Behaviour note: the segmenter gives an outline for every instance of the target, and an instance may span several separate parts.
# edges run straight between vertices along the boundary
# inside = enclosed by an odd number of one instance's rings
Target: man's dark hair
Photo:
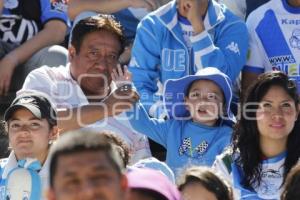
[[[113,169],[115,169],[117,173],[121,175],[125,170],[122,159],[117,149],[116,145],[111,143],[106,136],[95,132],[83,131],[76,131],[70,132],[65,134],[57,140],[57,142],[51,147],[50,154],[51,158],[50,163],[50,186],[53,187],[54,181],[54,177],[56,173],[57,169],[58,160],[60,156],[69,155],[83,152],[92,151],[98,151],[104,153],[107,159],[111,164]],[[107,132],[103,131],[102,133],[104,134]]]
[[[105,31],[109,32],[114,35],[119,39],[121,47],[121,49],[120,53],[123,52],[125,41],[120,23],[116,21],[112,15],[96,15],[98,16],[93,16],[85,18],[79,21],[75,26],[72,32],[72,36],[71,43],[74,48],[75,48],[77,55],[80,51],[83,39],[85,38],[87,34],[94,32],[101,31]]]

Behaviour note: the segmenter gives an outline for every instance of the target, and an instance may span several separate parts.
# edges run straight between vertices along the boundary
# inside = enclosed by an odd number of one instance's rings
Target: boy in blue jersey
[[[202,70],[198,71],[196,75],[187,76],[180,79],[166,81],[164,99],[166,107],[172,119],[168,120],[150,119],[142,104],[138,103],[135,106],[133,111],[127,113],[130,122],[135,129],[149,137],[156,142],[164,146],[167,150],[166,162],[176,175],[183,168],[189,165],[212,165],[216,155],[220,154],[230,141],[232,131],[231,126],[235,119],[231,112],[229,107],[232,97],[231,82],[227,75],[215,68],[209,67]],[[121,80],[130,80],[127,73],[123,74],[119,68],[118,73],[114,71],[113,79],[118,82]],[[121,89],[128,90],[129,84],[121,86]]]
[[[214,66],[224,73],[228,75],[231,80],[235,81],[246,61],[246,56],[248,45],[247,29],[243,21],[233,14],[222,5],[217,3],[213,0],[173,0],[145,17],[138,26],[136,37],[132,49],[132,57],[129,65],[129,69],[133,74],[133,81],[138,91],[141,95],[141,100],[150,116],[157,117],[162,117],[163,113],[163,106],[161,96],[153,95],[158,91],[157,80],[163,84],[169,79],[180,78],[187,75],[193,75],[199,70],[208,66]]]

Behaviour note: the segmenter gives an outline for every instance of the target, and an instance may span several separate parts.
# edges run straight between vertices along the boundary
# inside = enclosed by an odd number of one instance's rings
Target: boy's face
[[[185,103],[188,111],[189,111],[192,118],[194,122],[197,122],[209,126],[214,126],[219,117],[220,112],[222,107],[223,107],[224,97],[222,92],[218,85],[213,82],[209,80],[198,80],[193,82],[191,86],[188,94],[185,98]]]

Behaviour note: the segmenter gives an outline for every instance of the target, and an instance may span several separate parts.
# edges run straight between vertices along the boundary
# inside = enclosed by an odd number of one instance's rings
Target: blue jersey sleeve
[[[129,65],[129,69],[133,75],[133,82],[139,93],[141,98],[141,102],[149,114],[150,108],[160,97],[155,95],[158,89],[157,85],[157,81],[159,78],[160,54],[160,50],[159,43],[157,40],[156,31],[154,31],[154,24],[151,23],[154,21],[147,20],[143,20],[139,25],[137,29],[137,33],[134,42],[132,50],[132,58]]]
[[[67,24],[68,24],[68,17],[66,13],[66,7],[64,10],[63,6],[57,6],[59,5],[63,5],[63,2],[61,2],[58,0],[51,0],[51,3],[50,0],[40,0],[41,6],[41,22],[44,24],[53,19],[60,20]]]
[[[161,119],[150,118],[142,104],[138,103],[137,103],[132,110],[126,113],[128,117],[129,121],[134,129],[143,134],[144,134],[156,142],[160,144],[166,148],[167,147],[167,143],[168,131],[170,128],[170,121],[166,121]]]
[[[213,40],[210,34],[206,31],[199,34],[191,37],[192,44],[194,51],[195,66],[199,69],[203,67],[212,66],[217,68],[221,71],[229,76],[232,81],[235,81],[242,69],[246,62],[247,53],[248,49],[248,33],[247,28],[245,23],[240,20],[230,21],[224,23],[221,33],[218,33],[218,37]]]

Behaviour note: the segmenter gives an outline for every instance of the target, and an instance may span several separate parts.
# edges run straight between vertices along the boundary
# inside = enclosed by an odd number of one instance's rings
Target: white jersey
[[[249,32],[250,40],[249,42],[250,48],[248,60],[244,70],[249,72],[260,73],[277,70],[281,71],[294,78],[298,81],[298,85],[300,86],[300,29],[300,8],[292,7],[288,5],[287,0],[272,0],[253,11],[249,16],[247,20],[247,25]]]
[[[71,76],[70,72],[69,65],[67,67],[63,66],[52,68],[44,66],[31,72],[27,77],[24,83],[23,87],[18,93],[18,95],[31,90],[42,92],[46,94],[49,98],[56,105],[54,105],[57,109],[64,108],[70,108],[77,107],[90,104],[89,103],[87,98],[78,84]],[[123,113],[115,117],[109,117],[90,125],[86,125],[85,128],[92,129],[96,131],[105,130],[113,131],[124,140],[127,144],[129,148],[131,156],[130,164],[132,164],[143,158],[151,156],[151,154],[147,137],[135,131],[134,130],[129,123],[126,115]]]
[[[243,177],[243,173],[241,169],[232,161],[231,155],[227,153],[217,156],[216,160],[213,166],[214,170],[216,170],[219,175],[224,178],[230,183],[234,190],[235,199],[252,200],[279,200],[282,190],[281,186],[283,181],[284,168],[284,164],[286,156],[286,152],[285,152],[275,157],[271,158],[262,161],[262,178],[260,186],[252,188],[245,188],[241,183]]]

